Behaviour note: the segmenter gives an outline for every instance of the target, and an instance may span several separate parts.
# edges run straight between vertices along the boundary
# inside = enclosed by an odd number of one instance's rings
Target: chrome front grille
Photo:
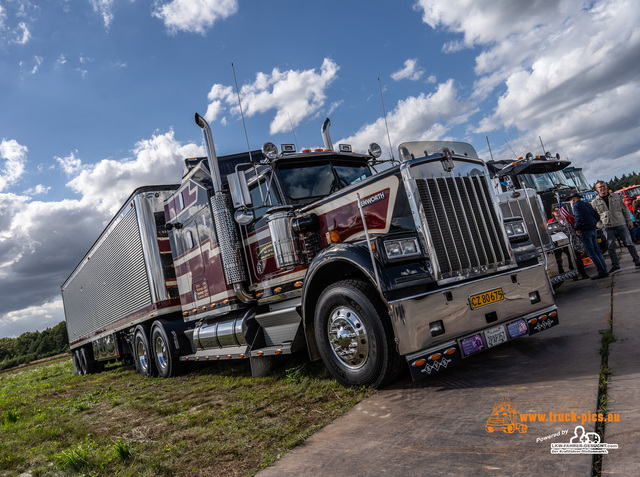
[[[425,223],[435,255],[432,259],[436,273],[443,279],[472,274],[479,274],[510,264],[511,256],[504,234],[502,224],[493,205],[493,198],[486,179],[483,175],[468,175],[470,176],[418,178],[416,183],[425,217]]]

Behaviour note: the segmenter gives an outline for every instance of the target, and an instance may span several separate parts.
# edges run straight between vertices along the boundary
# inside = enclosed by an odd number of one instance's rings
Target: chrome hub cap
[[[159,335],[155,341],[155,351],[157,362],[162,369],[166,369],[167,365],[167,352],[165,344],[163,339]]]
[[[148,363],[146,351],[144,345],[142,341],[138,341],[137,348],[137,352],[140,366],[142,370],[146,372],[146,371],[148,367]]]
[[[328,322],[328,333],[330,346],[335,356],[347,367],[351,369],[357,369],[364,366],[368,358],[369,350],[369,342],[367,332],[359,316],[352,309],[345,307],[339,307],[333,311]]]

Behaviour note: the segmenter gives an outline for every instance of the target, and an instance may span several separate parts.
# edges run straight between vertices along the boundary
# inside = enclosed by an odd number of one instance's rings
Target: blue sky
[[[542,153],[539,136],[549,150],[583,168],[590,182],[640,170],[640,5],[631,0],[592,1],[566,0],[421,0],[324,2],[215,0],[50,0],[46,1],[0,0],[0,337],[52,327],[64,318],[58,289],[119,206],[137,185],[178,182],[183,157],[204,154],[201,132],[192,119],[196,110],[210,121],[218,155],[247,150],[233,77],[234,64],[251,149],[258,149],[267,139],[277,144],[294,142],[293,126],[298,147],[322,145],[320,126],[325,117],[331,117],[333,142],[350,142],[358,152],[374,140],[390,155],[378,85],[382,88],[392,147],[409,140],[452,139],[470,142],[488,160],[487,135],[495,158],[513,158],[507,142],[519,156]]]

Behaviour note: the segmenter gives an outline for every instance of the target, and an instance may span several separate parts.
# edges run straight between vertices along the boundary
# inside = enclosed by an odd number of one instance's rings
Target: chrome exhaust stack
[[[241,242],[236,230],[231,211],[231,200],[228,194],[222,192],[222,180],[210,127],[203,117],[196,113],[195,122],[202,129],[207,152],[207,156],[212,180],[214,193],[210,199],[214,223],[219,244],[226,283],[233,286],[235,293],[239,300],[246,303],[255,300],[245,289],[243,283],[247,280],[241,249]]]
[[[324,144],[324,149],[329,150],[333,150],[333,146],[330,135],[329,130],[331,123],[329,118],[326,118],[322,125],[321,130],[322,135]]]

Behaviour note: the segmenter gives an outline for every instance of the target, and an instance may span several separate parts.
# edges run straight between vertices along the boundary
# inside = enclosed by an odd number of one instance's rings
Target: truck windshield
[[[563,181],[564,177],[559,176],[557,172],[547,172],[539,174],[517,174],[518,183],[524,182],[526,187],[535,189],[538,192],[544,192],[548,190],[553,189],[559,186],[565,185]]]
[[[329,163],[311,165],[305,164],[288,165],[280,167],[280,173],[287,195],[291,198],[296,200],[326,196],[335,191],[371,176],[371,171],[366,164],[335,164]]]
[[[576,187],[578,191],[582,192],[592,190],[591,186],[588,183],[582,171],[570,171],[565,170],[561,171],[566,179],[565,183],[572,187]]]

